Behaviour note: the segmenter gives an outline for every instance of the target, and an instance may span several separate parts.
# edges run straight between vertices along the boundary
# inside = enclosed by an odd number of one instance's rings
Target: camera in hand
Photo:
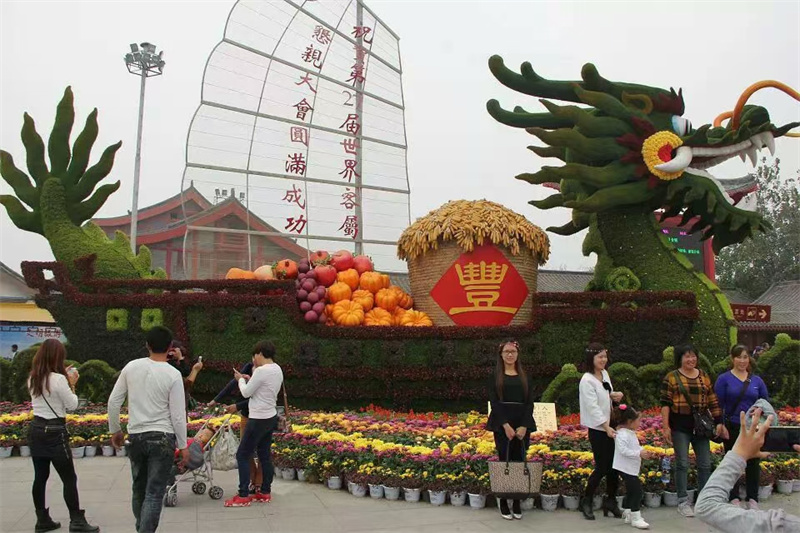
[[[793,445],[800,445],[800,427],[794,426],[774,426],[769,429],[765,437],[765,442],[762,447],[762,451],[767,452],[795,452]]]

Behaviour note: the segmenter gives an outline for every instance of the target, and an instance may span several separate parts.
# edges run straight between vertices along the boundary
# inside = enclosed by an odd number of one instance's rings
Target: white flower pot
[[[789,494],[792,492],[793,480],[778,480],[776,489],[778,493],[783,494]]]
[[[625,495],[617,495],[616,498],[618,506],[618,507],[623,508],[623,504],[625,497]],[[579,500],[579,497],[575,497],[578,498]],[[566,503],[565,506],[566,508]]]
[[[645,492],[644,497],[645,505],[650,508],[657,508],[661,506],[662,500],[662,493]]]
[[[294,480],[295,478],[295,469],[293,468],[283,468],[281,471],[281,475],[282,479],[287,480]]]
[[[522,500],[520,504],[520,508],[523,510],[532,510],[534,507],[534,498],[527,498]]]
[[[593,498],[593,510],[596,511],[600,510],[602,508],[603,496],[601,495],[595,495]]]
[[[298,481],[305,482],[306,480],[305,470],[303,469],[297,469],[297,477]]]
[[[127,450],[125,446],[115,450],[116,456],[119,457],[123,457],[127,456]]]
[[[580,497],[576,496],[567,495],[563,495],[563,504],[565,509],[574,511],[579,508]],[[619,504],[621,508],[621,501]],[[619,502],[619,497],[617,497],[617,498]]]
[[[85,454],[85,446],[80,446],[78,447],[71,447],[73,459],[74,458],[83,458]]]
[[[404,496],[405,501],[410,502],[420,502],[420,496],[421,490],[418,488],[413,488],[409,489],[407,488],[403,488]]]
[[[30,446],[25,445],[21,445],[20,447],[19,445],[20,456],[23,457],[30,457],[31,453],[30,448]]]
[[[437,491],[429,490],[430,503],[435,506],[440,506],[445,503],[446,499],[447,492],[443,490]]]
[[[673,492],[665,491],[663,496],[664,502],[665,507],[677,507],[678,503],[678,499],[677,492]]]
[[[468,493],[469,502],[471,508],[476,509],[483,509],[486,505],[486,495],[478,494]]]
[[[332,490],[340,490],[342,486],[342,482],[341,477],[337,476],[332,476],[327,479],[327,487]]]
[[[467,493],[463,491],[450,491],[450,501],[451,505],[456,506],[464,506],[466,502]]]
[[[400,494],[400,487],[391,487],[383,486],[384,493],[384,497],[388,500],[394,501],[399,500]]]
[[[105,457],[111,457],[115,455],[115,450],[113,446],[109,446],[105,445],[103,446],[102,447],[102,455]]]
[[[0,447],[0,458],[7,458],[11,456],[13,449],[13,447],[9,446],[5,447]]]
[[[793,479],[793,484],[792,491],[795,492],[800,492],[800,479],[795,479],[794,481]]]
[[[558,505],[558,500],[560,496],[557,494],[550,495],[546,494],[541,494],[541,505],[543,510],[552,512],[557,510]]]
[[[382,499],[384,495],[383,486],[381,485],[369,484],[370,497],[374,499]]]
[[[767,485],[763,486],[760,486],[758,490],[758,496],[759,502],[765,501],[770,497],[772,493],[773,487],[772,485]]]
[[[361,484],[353,483],[351,486],[351,494],[356,497],[365,497],[367,492],[367,486]]]
[[[92,457],[96,456],[97,452],[97,447],[92,445],[93,446],[86,446],[85,449],[85,457]]]

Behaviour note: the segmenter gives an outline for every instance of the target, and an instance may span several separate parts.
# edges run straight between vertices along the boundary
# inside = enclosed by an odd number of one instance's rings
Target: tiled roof
[[[721,288],[722,291],[727,298],[729,303],[744,304],[748,304],[753,303],[753,298],[747,295],[739,289],[733,288]]]
[[[754,304],[767,305],[771,306],[771,316],[770,325],[783,325],[792,326],[796,328],[800,327],[800,280],[792,280],[773,283],[770,288],[753,302]]]

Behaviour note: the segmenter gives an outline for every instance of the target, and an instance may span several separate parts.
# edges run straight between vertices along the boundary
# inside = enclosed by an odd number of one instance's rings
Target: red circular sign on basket
[[[526,284],[516,269],[500,250],[490,243],[475,247],[472,252],[464,253],[451,265],[429,294],[439,306],[457,325],[468,326],[499,326],[508,325],[526,301],[529,292]]]

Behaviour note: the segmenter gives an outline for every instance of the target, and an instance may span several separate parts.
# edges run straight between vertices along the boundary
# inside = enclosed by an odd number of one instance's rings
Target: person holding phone
[[[761,421],[762,410],[756,407],[749,425],[744,412],[739,412],[739,421],[740,431],[731,451],[727,453],[722,461],[709,478],[704,489],[700,494],[695,509],[697,518],[723,532],[738,533],[800,533],[800,517],[787,513],[782,509],[759,510],[754,508],[746,510],[740,507],[728,504],[730,490],[746,468],[747,462],[752,459],[765,457],[769,455],[761,450],[774,417],[769,415],[765,421]],[[795,452],[800,452],[800,445],[794,443],[793,448]]]
[[[536,431],[536,425],[533,416],[533,389],[519,359],[519,344],[513,340],[499,344],[494,376],[489,386],[489,395],[491,410],[486,427],[493,432],[498,456],[501,461],[511,460],[516,461],[523,461],[530,442],[530,433]],[[499,506],[500,513],[505,520],[522,519],[521,504],[520,499],[514,499],[510,510],[506,499],[500,499]]]
[[[731,451],[740,433],[739,414],[746,411],[760,399],[770,401],[766,385],[759,376],[752,375],[752,363],[746,347],[742,345],[735,345],[731,350],[730,354],[732,369],[718,376],[714,388],[715,392],[723,409],[724,423],[730,436],[723,441],[725,452]],[[745,472],[746,502],[747,507],[751,509],[758,509],[758,494],[760,471],[760,459],[756,457],[748,460]],[[736,482],[730,493],[730,500],[733,505],[741,505],[738,495],[740,481]]]
[[[180,372],[182,377],[184,388],[185,404],[188,416],[188,411],[192,402],[191,394],[194,384],[199,373],[203,369],[202,356],[199,357],[197,362],[190,366],[190,353],[187,347],[181,342],[177,340],[173,340],[172,344],[167,354],[168,362]]]

